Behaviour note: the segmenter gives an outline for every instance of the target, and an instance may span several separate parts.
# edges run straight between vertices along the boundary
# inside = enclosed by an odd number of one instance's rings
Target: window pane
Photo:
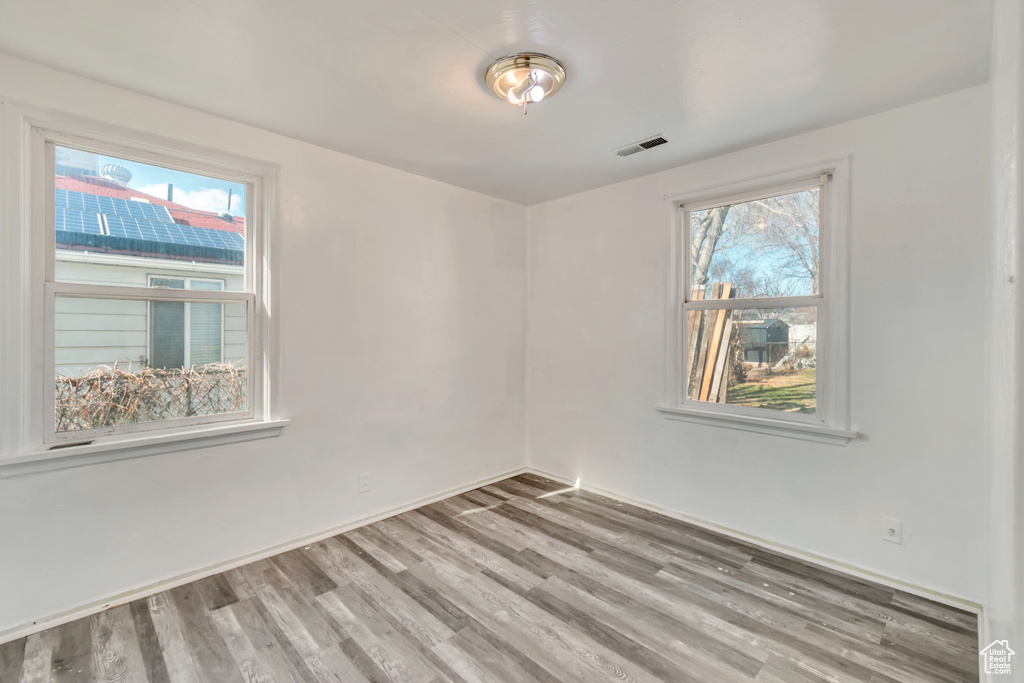
[[[212,303],[190,303],[190,357],[188,361],[190,365],[201,365],[221,361],[221,348],[222,304]]]
[[[691,299],[714,298],[710,290],[711,283],[731,283],[733,288],[732,298],[755,298],[810,295],[818,293],[819,236],[819,188],[691,212],[690,223]]]
[[[153,269],[187,268],[195,275],[223,280],[230,292],[244,289],[245,185],[60,146],[55,148],[55,192],[53,209],[56,227],[56,281],[146,287]]]
[[[211,303],[193,303],[189,304],[190,314],[190,350],[188,365],[201,365],[222,361],[222,335],[223,309],[221,304]],[[224,282],[192,279],[189,282],[189,289],[209,291],[222,291]]]
[[[166,302],[151,302],[150,329],[150,366],[159,369],[173,369],[185,366],[185,346],[184,342],[185,326],[185,302]]]
[[[153,277],[150,281],[150,286],[155,287],[178,289],[185,289],[186,281],[180,278],[169,278]]]
[[[59,296],[55,301],[56,425],[57,432],[247,410],[247,321],[245,304],[224,304],[72,298]],[[202,356],[186,366],[185,321],[213,319],[212,307],[217,308],[217,356],[211,361],[212,333],[198,335],[202,344],[190,347]]]
[[[799,308],[686,310],[689,334],[685,365],[689,368],[688,399],[790,412],[815,413],[816,406],[816,308]]]

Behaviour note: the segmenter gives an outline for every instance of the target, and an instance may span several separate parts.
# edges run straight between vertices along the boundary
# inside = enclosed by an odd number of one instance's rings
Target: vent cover
[[[617,155],[624,157],[662,145],[668,142],[662,135],[657,135],[646,139],[626,146],[617,150]]]

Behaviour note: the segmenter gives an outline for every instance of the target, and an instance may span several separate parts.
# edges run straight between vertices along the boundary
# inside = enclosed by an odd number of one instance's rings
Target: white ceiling
[[[127,0],[5,0],[0,3],[0,51],[298,138],[346,153],[520,203],[531,204],[645,174],[737,148],[872,113],[987,81],[991,30],[992,0],[298,0],[197,0],[170,2]],[[549,53],[566,65],[567,83],[554,99],[532,106],[528,116],[488,92],[482,74],[495,57],[527,50]],[[660,132],[671,143],[624,159],[614,149]]]

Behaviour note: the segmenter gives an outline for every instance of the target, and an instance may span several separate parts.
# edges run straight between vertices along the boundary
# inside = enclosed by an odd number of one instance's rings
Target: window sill
[[[801,423],[759,416],[726,414],[707,410],[659,405],[655,408],[667,418],[723,427],[745,431],[842,446],[847,445],[860,435],[856,432],[808,423]]]
[[[290,421],[286,419],[200,427],[165,434],[130,435],[100,439],[92,443],[38,451],[0,459],[0,479],[23,476],[43,472],[60,470],[112,461],[130,459],[189,449],[208,447],[279,436]]]

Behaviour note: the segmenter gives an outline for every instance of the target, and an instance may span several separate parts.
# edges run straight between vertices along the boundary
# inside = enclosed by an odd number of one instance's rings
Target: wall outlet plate
[[[370,473],[366,472],[359,475],[359,493],[366,493],[370,491]]]
[[[902,544],[902,521],[894,518],[883,517],[883,529],[882,540],[896,544]]]

